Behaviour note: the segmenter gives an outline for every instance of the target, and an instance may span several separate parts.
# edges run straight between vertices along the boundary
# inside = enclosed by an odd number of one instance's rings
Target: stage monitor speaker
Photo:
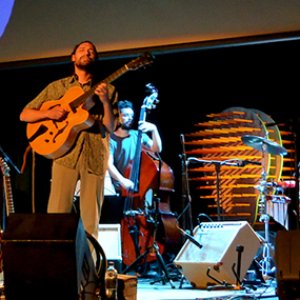
[[[277,291],[279,298],[283,300],[300,299],[300,259],[299,255],[300,249],[300,230],[292,230],[290,231],[278,231],[275,242],[276,249],[275,254],[275,258],[277,282]]]
[[[116,269],[117,269],[120,274],[122,270],[122,263],[121,240],[121,225],[119,224],[99,224],[99,228],[98,241],[99,243],[103,249],[105,254],[108,261],[114,261]]]
[[[87,238],[80,218],[74,214],[10,214],[7,220],[7,224],[1,243],[3,255],[3,260],[5,296],[7,300],[24,299],[65,299],[76,300],[84,294],[84,299],[96,300],[95,293],[97,281],[97,276],[93,259],[88,244]]]
[[[209,285],[214,285],[219,283],[217,281],[224,283],[233,284],[238,283],[235,273],[239,275],[239,279],[242,281],[254,258],[258,250],[261,245],[261,241],[247,221],[238,221],[236,222],[202,222],[200,226],[195,227],[193,234],[194,239],[202,246],[200,247],[189,240],[186,241],[174,261],[174,262],[194,287],[205,288]],[[208,276],[210,276],[218,280],[216,281]]]

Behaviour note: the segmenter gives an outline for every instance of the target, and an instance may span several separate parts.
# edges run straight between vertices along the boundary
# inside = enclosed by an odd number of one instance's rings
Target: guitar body
[[[56,158],[65,154],[73,144],[79,132],[92,126],[95,120],[90,115],[88,111],[94,104],[91,98],[83,104],[75,108],[73,106],[73,102],[85,93],[78,85],[69,89],[63,97],[59,100],[51,100],[43,103],[40,110],[47,110],[59,105],[65,109],[68,113],[65,119],[60,121],[54,120],[45,120],[27,124],[27,137],[32,148],[39,154],[49,158]]]
[[[145,53],[144,55],[126,64],[106,78],[94,86],[89,91],[84,92],[82,88],[78,86],[71,87],[60,100],[51,100],[43,103],[40,110],[47,110],[58,105],[62,106],[68,113],[65,119],[60,121],[50,120],[44,120],[32,123],[27,123],[27,137],[30,145],[35,152],[48,158],[55,159],[65,154],[73,145],[79,132],[92,126],[95,122],[88,112],[94,105],[92,97],[98,84],[103,82],[110,83],[128,71],[137,69],[148,64],[152,64],[153,58],[149,53]]]

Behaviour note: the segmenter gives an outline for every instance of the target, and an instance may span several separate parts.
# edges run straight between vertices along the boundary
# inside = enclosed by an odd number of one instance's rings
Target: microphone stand
[[[183,134],[181,134],[180,137],[183,150],[182,154],[180,155],[179,155],[181,159],[182,179],[182,194],[183,202],[185,206],[181,214],[178,216],[177,221],[179,220],[181,216],[187,212],[188,216],[184,218],[184,228],[188,229],[189,233],[193,235],[192,206],[192,200],[190,192],[189,182],[189,178],[188,174],[187,165],[185,146],[185,139]]]
[[[235,158],[222,161],[214,160],[204,160],[193,157],[191,157],[187,159],[188,164],[189,162],[196,163],[201,163],[214,164],[216,172],[216,189],[217,197],[216,201],[217,205],[217,215],[218,221],[221,221],[221,215],[220,194],[220,174],[221,166],[224,165],[230,166],[243,167],[248,164],[262,165],[260,164],[262,163],[254,161],[237,159]]]

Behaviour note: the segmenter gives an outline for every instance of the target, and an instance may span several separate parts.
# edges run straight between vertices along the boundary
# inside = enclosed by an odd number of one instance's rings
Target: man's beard
[[[125,130],[128,130],[132,128],[132,122],[129,122],[121,124],[121,128]]]
[[[81,59],[80,59],[78,63],[76,65],[78,69],[89,71],[91,72],[95,66],[95,61],[90,59],[86,60],[85,59],[83,63]]]

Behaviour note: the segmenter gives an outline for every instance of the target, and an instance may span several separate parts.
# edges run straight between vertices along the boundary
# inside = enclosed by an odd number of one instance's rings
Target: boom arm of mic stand
[[[203,163],[219,165],[221,166],[222,165],[232,166],[243,167],[249,164],[256,165],[261,165],[261,162],[254,161],[248,160],[244,160],[236,158],[226,160],[222,161],[214,160],[204,160],[193,157],[189,157],[186,161],[187,164],[191,162],[194,163]]]
[[[192,236],[187,233],[181,228],[178,225],[177,227],[182,235],[185,237],[194,244],[200,249],[204,246],[202,245]]]

